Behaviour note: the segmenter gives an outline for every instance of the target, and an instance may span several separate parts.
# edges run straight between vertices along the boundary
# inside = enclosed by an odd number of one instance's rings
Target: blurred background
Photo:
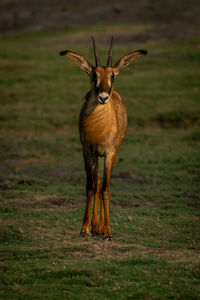
[[[82,294],[84,299],[152,299],[197,299],[199,295],[199,259],[200,157],[200,0],[194,0],[112,0],[108,1],[60,0],[0,0],[0,7],[0,264],[1,268],[0,299],[66,299],[79,299]],[[128,130],[126,138],[120,148],[112,177],[110,209],[110,217],[114,243],[105,244],[102,240],[90,236],[85,241],[79,238],[85,204],[85,175],[78,129],[78,120],[84,97],[90,87],[89,77],[67,58],[58,55],[61,50],[69,49],[85,56],[94,64],[93,51],[91,45],[91,34],[95,37],[101,60],[106,61],[110,37],[114,35],[114,63],[123,55],[137,49],[148,49],[148,55],[142,56],[116,78],[114,88],[121,94],[128,111]]]
[[[198,0],[179,0],[175,1],[171,0],[164,1],[154,0],[127,0],[123,1],[115,0],[108,1],[104,0],[95,2],[91,0],[55,0],[57,1],[49,0],[40,1],[38,0],[33,1],[19,0],[2,0],[0,4],[0,32],[5,33],[27,32],[34,30],[61,28],[69,26],[81,26],[102,25],[127,24],[157,24],[157,30],[151,33],[146,34],[144,38],[148,40],[152,34],[151,38],[157,38],[161,36],[165,38],[185,37],[191,35],[198,34],[199,24],[200,5]],[[173,31],[173,23],[176,23],[176,29]],[[184,30],[180,28],[180,24],[184,25]]]

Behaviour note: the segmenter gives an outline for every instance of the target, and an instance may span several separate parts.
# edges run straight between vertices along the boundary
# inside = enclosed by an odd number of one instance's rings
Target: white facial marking
[[[107,104],[105,103],[109,100],[109,96],[108,93],[104,92],[100,93],[99,93],[98,97],[98,101],[102,104]]]

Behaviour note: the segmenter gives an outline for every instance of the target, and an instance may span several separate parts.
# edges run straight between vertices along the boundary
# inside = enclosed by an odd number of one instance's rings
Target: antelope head
[[[111,40],[108,55],[107,63],[106,67],[101,65],[100,59],[98,55],[96,47],[94,38],[92,36],[92,41],[93,45],[95,61],[96,66],[94,66],[83,56],[69,50],[60,51],[60,55],[64,55],[68,56],[71,60],[83,70],[91,77],[92,86],[92,90],[95,94],[95,98],[101,105],[106,104],[110,97],[112,92],[114,79],[119,73],[119,72],[127,67],[139,57],[147,54],[147,50],[137,50],[121,57],[117,63],[113,67],[112,65],[113,43],[113,37]]]

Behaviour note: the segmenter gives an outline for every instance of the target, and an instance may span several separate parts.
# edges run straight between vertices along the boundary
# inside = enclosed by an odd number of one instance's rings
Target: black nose
[[[108,98],[108,96],[104,97],[99,96],[99,99],[104,103]]]

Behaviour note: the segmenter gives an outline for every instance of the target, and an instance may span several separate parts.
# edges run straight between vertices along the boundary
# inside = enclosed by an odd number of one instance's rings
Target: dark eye
[[[111,76],[111,80],[114,80],[115,77],[114,72]]]

